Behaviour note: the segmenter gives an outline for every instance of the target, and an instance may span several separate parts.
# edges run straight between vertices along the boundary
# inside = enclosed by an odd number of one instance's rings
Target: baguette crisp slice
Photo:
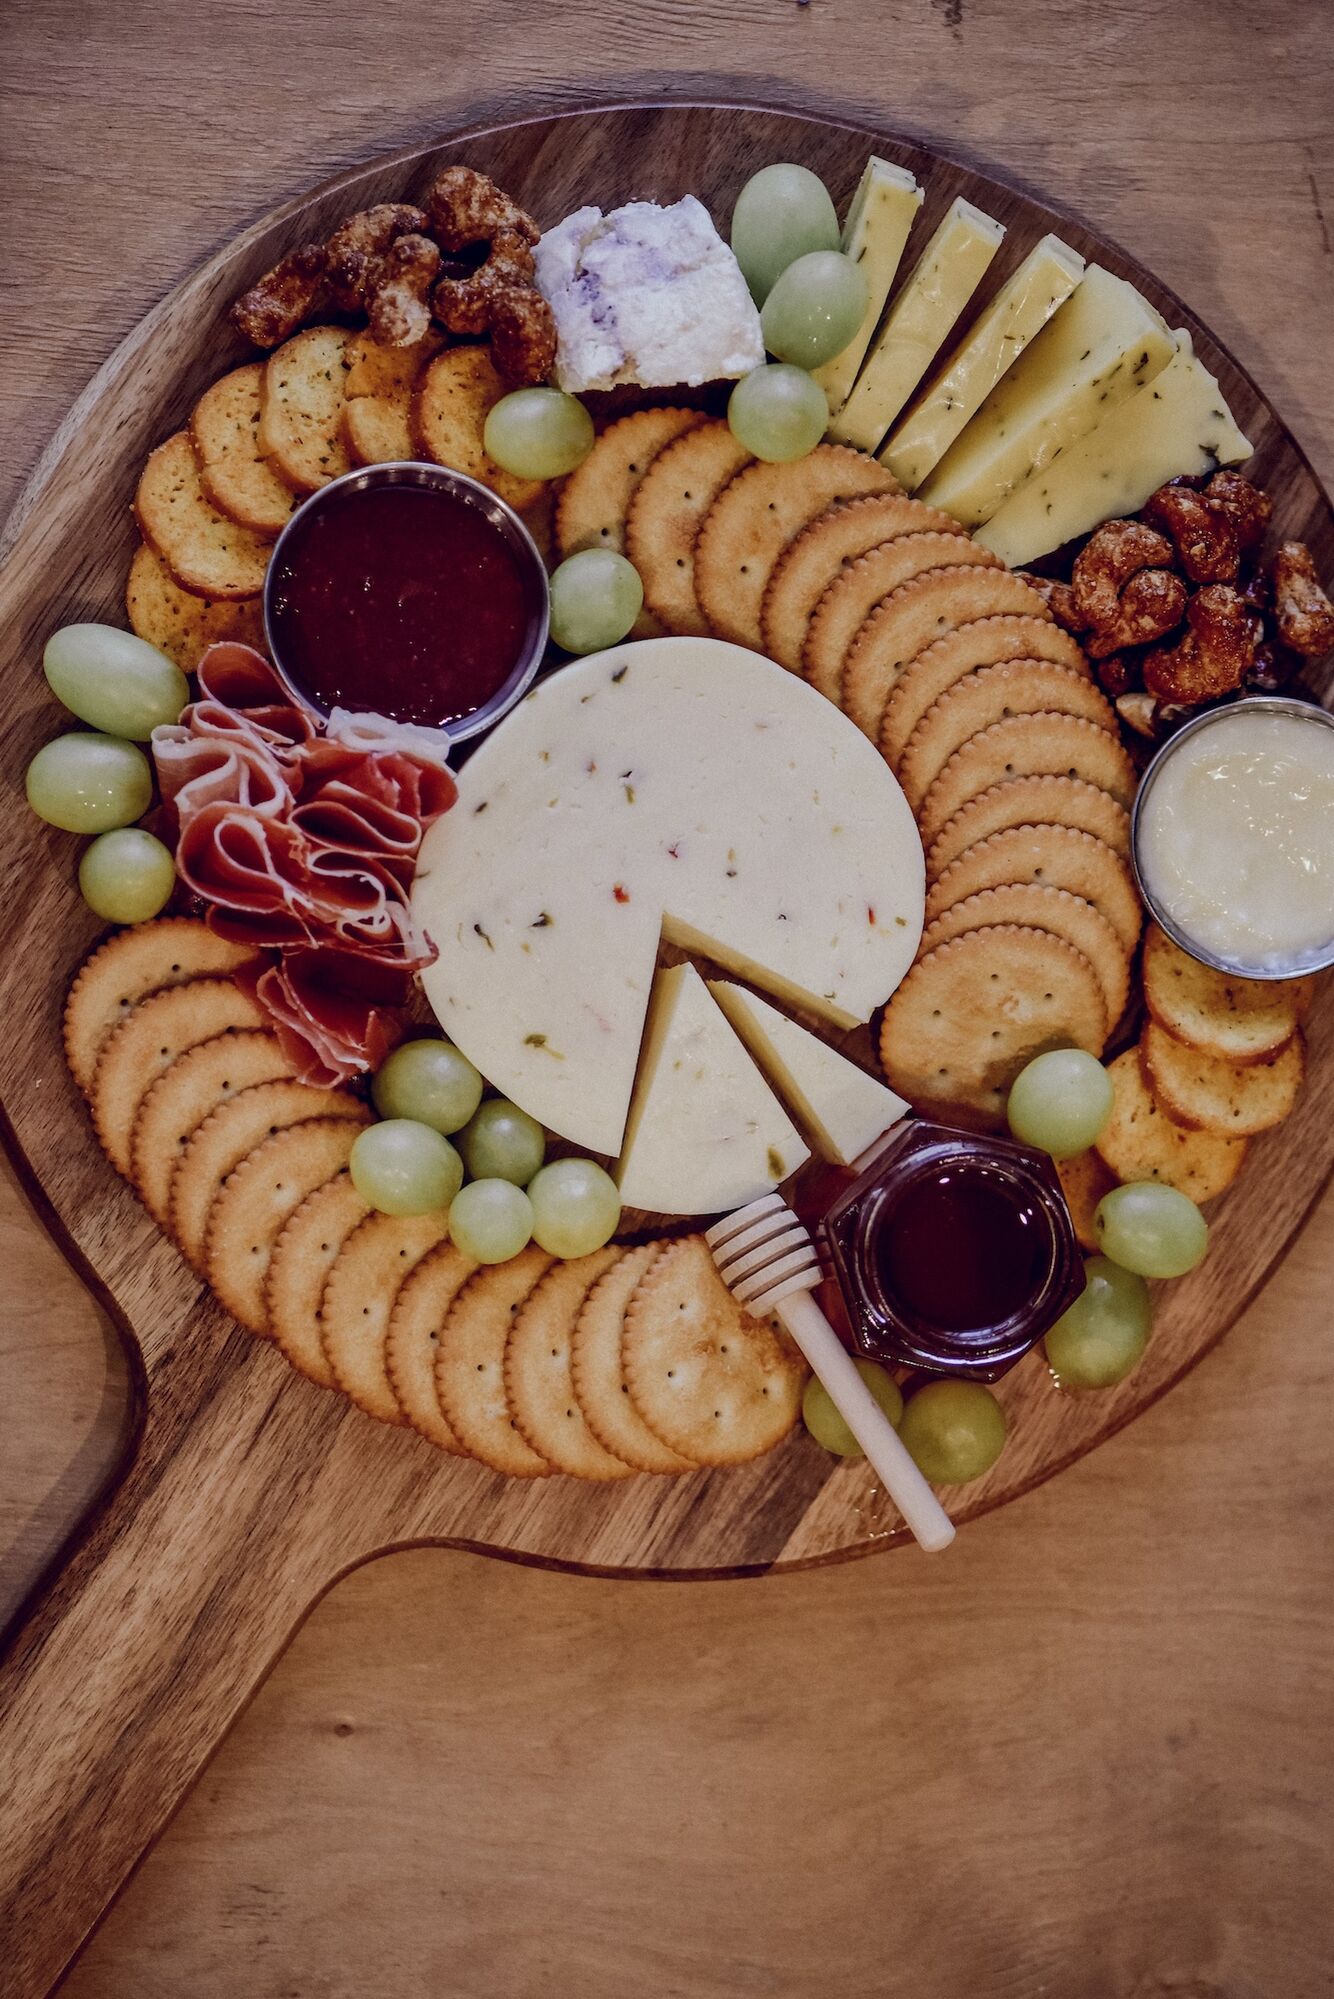
[[[207,498],[201,483],[199,462],[188,432],[181,430],[150,454],[136,490],[134,509],[142,534],[181,586],[208,599],[235,600],[255,598],[262,590],[269,552],[269,542],[218,511]]]
[[[346,329],[318,325],[301,331],[272,354],[264,368],[258,436],[259,448],[279,479],[296,493],[310,493],[351,469],[342,429],[350,334]]]

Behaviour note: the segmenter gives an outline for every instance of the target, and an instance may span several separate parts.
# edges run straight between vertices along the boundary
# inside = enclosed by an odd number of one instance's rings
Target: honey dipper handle
[[[771,1309],[795,1340],[832,1399],[920,1545],[929,1553],[945,1549],[954,1538],[955,1528],[884,1413],[871,1394],[854,1363],[810,1292],[803,1289],[779,1300]]]

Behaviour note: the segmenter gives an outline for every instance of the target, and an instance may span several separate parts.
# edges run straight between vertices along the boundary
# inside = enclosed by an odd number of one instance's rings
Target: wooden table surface
[[[398,1555],[353,1575],[319,1608],[66,1981],[69,1999],[417,1999],[621,1999],[806,1999],[817,1993],[940,1999],[1302,1999],[1329,1990],[1334,1953],[1329,1455],[1334,1200],[1327,1200],[1270,1289],[1186,1385],[1071,1473],[969,1532],[945,1562],[904,1554],[778,1581],[661,1586],[572,1579],[430,1550]],[[0,10],[0,295],[8,358],[0,376],[0,507],[8,506],[72,396],[144,310],[244,222],[344,164],[484,117],[606,98],[734,96],[850,114],[1010,175],[1113,234],[1190,300],[1261,380],[1333,484],[1334,72],[1322,0],[1258,9],[1244,0],[1109,0],[1094,8],[1043,0],[683,0],[674,5],[396,0],[233,0],[227,8],[113,0],[30,0]],[[113,1461],[126,1395],[115,1344],[6,1170],[0,1185],[0,1613],[20,1597]]]

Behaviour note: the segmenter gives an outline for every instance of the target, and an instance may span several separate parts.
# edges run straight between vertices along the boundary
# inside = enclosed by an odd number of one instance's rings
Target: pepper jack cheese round
[[[772,994],[845,1028],[866,1020],[897,987],[913,959],[922,926],[925,870],[919,837],[905,798],[875,747],[818,692],[756,653],[706,638],[667,638],[622,646],[571,664],[540,683],[463,765],[456,806],[427,832],[413,892],[414,912],[440,951],[422,981],[441,1026],[494,1085],[560,1136],[600,1154],[617,1154],[624,1135],[660,938],[707,957]]]

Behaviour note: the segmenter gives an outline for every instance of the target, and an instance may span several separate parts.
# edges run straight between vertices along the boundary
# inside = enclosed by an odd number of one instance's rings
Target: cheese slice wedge
[[[915,823],[900,788],[873,744],[814,688],[756,653],[710,639],[676,637],[633,643],[571,663],[543,679],[462,765],[457,803],[426,833],[412,895],[414,915],[439,949],[422,982],[442,1026],[493,1085],[562,1137],[603,1156],[620,1153],[660,936],[816,1016],[847,1027],[867,1019],[904,977],[916,951],[924,905],[924,861]]]
[[[859,329],[846,348],[813,373],[825,392],[831,412],[837,414],[851,390],[885,306],[915,218],[923,200],[923,192],[911,172],[872,155],[846,216],[842,239],[843,252],[859,264],[867,280],[868,303]]]
[[[1096,265],[1088,267],[1080,285],[997,386],[941,463],[921,487],[917,497],[950,513],[970,529],[982,524],[1028,478],[1040,472],[1104,416],[1164,370],[1175,350],[1172,335],[1159,314],[1125,281]]]
[[[830,427],[829,435],[836,441],[874,452],[928,369],[997,252],[1005,233],[1003,226],[962,198],[955,199],[894,301],[850,396]]]
[[[906,491],[914,492],[942,458],[1000,380],[1075,289],[1086,269],[1083,258],[1053,235],[1047,235],[1028,254],[881,450],[879,457]]]
[[[724,981],[711,982],[708,988],[779,1094],[792,1109],[821,1156],[831,1162],[848,1166],[910,1110],[908,1103],[867,1072],[745,988]]]
[[[637,1085],[616,1176],[624,1205],[649,1211],[684,1215],[723,1213],[767,1194],[809,1158],[809,1151],[693,965],[685,964],[660,972],[655,982]]]
[[[1136,514],[1156,488],[1178,475],[1199,475],[1247,460],[1253,447],[1238,428],[1217,381],[1195,356],[1188,331],[1176,332],[1176,353],[1162,373],[1112,412],[1038,476],[1026,482],[974,536],[1011,566],[1022,566],[1110,519]]]

